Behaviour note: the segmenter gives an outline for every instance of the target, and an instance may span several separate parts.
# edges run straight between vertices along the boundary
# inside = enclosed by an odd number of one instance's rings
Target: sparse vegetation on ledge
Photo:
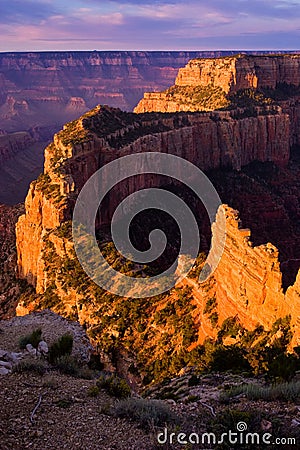
[[[229,102],[224,91],[219,87],[214,87],[211,85],[206,86],[198,86],[194,87],[184,86],[173,86],[164,92],[167,96],[167,101],[173,101],[177,103],[190,106],[192,111],[201,110],[210,111],[223,108],[229,105]]]

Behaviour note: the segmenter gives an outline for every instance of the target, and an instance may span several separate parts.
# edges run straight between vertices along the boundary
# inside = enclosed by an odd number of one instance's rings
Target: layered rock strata
[[[97,109],[73,124],[66,125],[64,130],[56,135],[54,141],[45,151],[45,174],[31,185],[25,204],[26,214],[20,218],[17,227],[17,240],[19,273],[35,286],[38,293],[44,293],[53,281],[48,278],[45,268],[49,242],[61,259],[72,257],[73,246],[69,238],[59,235],[64,223],[71,219],[74,200],[85,182],[99,167],[119,156],[147,150],[166,151],[185,157],[203,169],[229,165],[236,168],[254,159],[265,160],[284,156],[288,159],[288,139],[289,135],[288,118],[282,114],[237,120],[230,117],[230,113],[222,113],[217,121],[211,114],[175,115],[134,115],[103,107]],[[241,229],[236,212],[227,207],[227,239],[224,253],[214,277],[214,282],[207,286],[195,286],[195,296],[201,298],[202,308],[209,297],[216,296],[220,324],[226,317],[237,315],[243,325],[250,328],[261,322],[267,328],[278,318],[292,313],[292,324],[296,325],[299,312],[298,280],[284,295],[277,249],[270,244],[255,247],[250,244],[250,231]],[[107,213],[103,219],[104,223],[120,201],[122,192],[114,191],[114,196],[108,203]],[[73,293],[64,294],[61,290],[62,300],[72,309],[76,304],[77,295]],[[274,142],[274,153],[268,153],[262,145],[260,154],[255,153],[259,141],[269,145]],[[145,184],[146,180],[140,177],[130,183],[129,191],[134,191]],[[239,156],[242,136],[245,136],[244,154]],[[266,133],[271,130],[276,133],[263,139],[262,129]],[[214,335],[214,330],[207,323],[206,332]],[[77,312],[87,321],[87,311]],[[286,144],[284,149],[278,147],[278,141]],[[148,135],[149,126],[151,117],[152,132]],[[216,240],[218,222],[213,231]],[[226,141],[231,151],[226,153]],[[218,143],[217,136],[223,137]],[[237,144],[232,150],[232,142]],[[254,139],[250,145],[252,135]]]
[[[185,67],[179,70],[174,88],[165,92],[147,92],[137,106],[134,112],[158,111],[162,112],[189,111],[203,109],[211,110],[229,105],[225,100],[225,96],[236,93],[241,90],[251,89],[255,90],[268,89],[275,90],[279,85],[299,87],[300,83],[300,55],[266,56],[236,55],[223,58],[205,59],[198,59],[190,61]],[[201,95],[196,102],[192,102],[196,95],[187,91],[188,87],[194,89],[199,88]],[[207,102],[203,104],[203,94],[216,97],[213,103]],[[217,98],[224,96],[223,103]],[[209,88],[210,92],[204,92]]]
[[[95,52],[54,52],[20,53],[0,53],[0,111],[1,127],[10,132],[26,130],[35,125],[50,126],[56,125],[56,131],[65,123],[78,117],[85,112],[100,103],[131,111],[146,90],[155,91],[165,89],[174,82],[178,69],[186,64],[190,59],[203,56],[220,56],[231,52]]]
[[[222,167],[239,169],[253,160],[267,161],[272,160],[284,165],[289,159],[289,117],[281,113],[240,119],[233,119],[229,112],[208,114],[202,113],[191,115],[138,115],[126,113],[106,107],[101,107],[91,112],[76,122],[66,125],[64,130],[56,135],[53,143],[45,150],[45,166],[44,175],[31,184],[25,203],[26,214],[20,218],[17,228],[17,242],[20,274],[36,285],[41,293],[45,287],[42,259],[43,238],[46,233],[60,226],[62,222],[71,219],[74,200],[88,178],[99,168],[106,163],[121,156],[146,151],[168,152],[185,158],[204,170]],[[101,219],[102,223],[109,222],[112,213],[124,194],[121,189],[115,190]],[[141,176],[132,179],[128,189],[132,192],[136,191],[141,184],[145,184],[145,177]],[[152,180],[152,186],[158,181]]]
[[[44,174],[31,185],[25,204],[26,212],[19,220],[17,227],[17,242],[19,275],[35,286],[37,292],[49,300],[49,291],[55,296],[56,306],[62,304],[65,315],[77,314],[81,322],[91,327],[100,323],[96,298],[89,289],[89,302],[84,301],[82,290],[78,291],[64,272],[74,259],[73,245],[67,230],[77,196],[84,184],[95,171],[107,163],[121,156],[143,152],[156,151],[178,155],[194,163],[202,170],[227,169],[238,171],[248,164],[255,161],[275,163],[284,167],[290,161],[290,144],[298,142],[298,102],[294,97],[292,114],[290,100],[279,106],[267,105],[223,111],[184,113],[155,113],[133,114],[106,107],[98,107],[76,121],[66,125],[62,131],[55,135],[54,141],[45,151]],[[185,286],[192,289],[197,312],[199,343],[209,336],[215,337],[224,319],[236,316],[245,328],[252,329],[259,323],[269,330],[275,321],[290,314],[294,335],[294,344],[298,343],[299,333],[297,325],[300,312],[299,297],[299,274],[295,283],[284,293],[277,249],[271,244],[253,245],[250,241],[250,231],[241,228],[237,212],[225,206],[227,236],[223,255],[216,271],[207,283],[201,284],[187,279]],[[103,213],[96,221],[96,227],[109,223],[112,213],[124,197],[142,187],[159,186],[163,182],[143,176],[144,167],[139,167],[140,176],[130,179],[126,186],[118,186],[107,199]],[[215,319],[214,324],[204,312],[206,304],[214,298]],[[42,304],[20,304],[18,311],[29,311]],[[218,220],[212,230],[214,242],[218,242]],[[289,80],[296,80],[293,71],[289,65]],[[263,79],[265,83],[269,82],[267,74]],[[56,266],[51,267],[51,262],[56,259]],[[244,58],[234,58],[245,63]],[[69,290],[66,285],[73,286]]]
[[[232,57],[209,59],[202,59],[190,61],[185,68],[179,70],[175,84],[179,86],[208,86],[219,87],[227,93],[236,92],[241,89],[253,89],[268,88],[275,89],[279,84],[283,83],[296,86],[300,86],[300,55],[264,56],[237,55]]]
[[[0,111],[1,127],[9,132],[26,130],[35,125],[60,127],[68,121],[72,120],[100,103],[126,110],[132,110],[146,91],[151,92],[163,91],[173,84],[179,69],[192,60],[185,69],[180,69],[176,84],[203,85],[211,83],[227,92],[231,87],[235,89],[246,86],[273,85],[281,80],[295,84],[297,80],[297,56],[266,57],[262,56],[252,59],[245,56],[238,58],[231,52],[95,52],[88,52],[0,53]],[[224,59],[227,54],[232,56]],[[194,58],[207,58],[201,60]]]
[[[11,158],[18,153],[23,151],[35,142],[31,135],[27,132],[18,132],[16,133],[0,135],[0,168],[3,163]]]

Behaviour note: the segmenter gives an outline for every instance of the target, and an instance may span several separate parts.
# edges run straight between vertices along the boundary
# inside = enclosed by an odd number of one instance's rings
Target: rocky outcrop
[[[10,374],[15,366],[21,361],[22,357],[22,353],[18,352],[18,353],[14,352],[10,352],[2,349],[0,349],[0,376],[2,375],[6,375]]]
[[[36,312],[29,315],[21,315],[8,320],[0,321],[2,344],[6,350],[0,350],[0,367],[1,365],[1,360],[10,361],[13,367],[21,359],[31,356],[38,357],[48,352],[48,347],[60,338],[63,334],[69,334],[73,336],[73,345],[72,354],[81,364],[89,361],[93,348],[88,339],[85,331],[78,322],[68,320],[56,314],[49,310],[45,309],[44,311]],[[20,338],[29,334],[33,331],[41,328],[42,334],[41,340],[36,350],[30,343],[22,353],[15,353],[19,348],[19,342]],[[36,352],[39,351],[40,355]]]
[[[183,68],[179,70],[174,87],[164,92],[145,93],[144,97],[136,107],[135,112],[159,111],[164,112],[185,111],[212,110],[226,106],[230,107],[230,102],[225,100],[229,96],[243,90],[251,89],[256,90],[269,89],[274,90],[282,85],[298,88],[300,84],[300,55],[265,56],[253,56],[244,54],[221,58],[192,60]],[[208,100],[213,97],[213,102]]]
[[[213,275],[213,279],[198,288],[206,301],[213,297],[216,299],[216,310],[220,325],[227,317],[237,317],[242,326],[248,329],[253,329],[259,324],[269,331],[276,320],[291,315],[291,324],[294,335],[293,340],[293,345],[299,345],[300,341],[299,323],[300,307],[300,293],[299,289],[300,271],[294,285],[289,287],[286,293],[283,292],[282,283],[282,275],[278,258],[278,249],[270,243],[254,246],[251,240],[251,231],[242,227],[238,212],[224,205],[226,220],[226,240],[223,254],[216,270]],[[217,246],[219,237],[222,232],[220,228],[220,222],[217,215],[217,220],[213,227],[213,241]]]
[[[229,93],[235,92],[241,89],[249,89],[268,88],[275,89],[280,84],[284,83],[296,86],[300,86],[300,55],[263,56],[237,55],[232,57],[208,59],[202,59],[190,61],[185,68],[179,70],[175,84],[179,86],[207,86],[220,87],[224,92]]]
[[[121,155],[137,153],[147,150],[167,152],[184,157],[204,170],[222,167],[238,169],[254,160],[267,161],[271,160],[285,165],[289,157],[289,124],[288,117],[282,113],[234,119],[229,112],[208,114],[182,115],[165,116],[161,113],[154,116],[125,113],[104,106],[91,112],[78,121],[65,126],[64,130],[56,135],[53,143],[45,150],[45,168],[44,175],[31,185],[25,204],[26,214],[20,218],[17,227],[18,262],[20,275],[36,286],[39,293],[47,289],[43,261],[43,252],[46,236],[64,222],[71,219],[74,199],[86,181],[99,167]],[[109,223],[112,214],[124,194],[121,188],[109,198],[107,209],[101,217],[101,223]],[[128,188],[130,192],[136,191],[141,184],[157,184],[156,180],[147,181],[144,175],[131,180]]]

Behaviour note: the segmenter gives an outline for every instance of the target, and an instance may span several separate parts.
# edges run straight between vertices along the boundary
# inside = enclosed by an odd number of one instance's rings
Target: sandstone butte
[[[62,259],[72,256],[73,242],[60,231],[71,218],[75,200],[84,183],[95,171],[106,163],[123,155],[147,151],[169,152],[187,159],[202,169],[231,167],[237,170],[251,161],[271,161],[283,165],[288,163],[290,144],[300,144],[299,128],[300,115],[299,102],[294,98],[274,108],[256,108],[254,116],[236,118],[236,111],[223,111],[163,114],[159,113],[143,114],[125,113],[119,110],[106,107],[98,107],[76,121],[66,125],[63,130],[55,135],[53,143],[45,150],[44,174],[31,185],[25,202],[26,214],[20,217],[16,227],[19,276],[27,279],[36,289],[37,293],[43,294],[50,285],[55,285],[66,315],[75,309],[81,322],[90,325],[95,324],[95,306],[80,307],[81,294],[73,290],[66,293],[61,287],[56,273],[50,277],[45,269],[49,255],[49,241],[53,251]],[[275,320],[290,314],[294,333],[293,344],[300,344],[299,326],[300,304],[300,272],[294,284],[284,294],[277,248],[269,243],[255,247],[251,242],[250,230],[242,228],[236,211],[224,204],[226,219],[226,240],[225,249],[217,270],[207,282],[200,284],[188,279],[184,282],[191,287],[201,320],[199,331],[199,344],[208,336],[216,337],[216,330],[202,311],[208,299],[215,297],[220,325],[226,317],[237,316],[245,328],[252,329],[259,323],[269,330]],[[248,86],[275,85],[283,80],[299,86],[299,56],[254,58],[241,57],[212,60],[191,61],[178,75],[177,83],[209,83],[208,74],[227,90]],[[156,185],[154,180],[146,180],[141,176],[130,181],[127,193],[134,192],[138,187]],[[108,223],[110,214],[118,204],[122,192],[114,191],[114,197],[109,199],[106,215],[101,220]],[[34,309],[35,305],[20,302],[17,308],[17,314],[22,315]],[[219,236],[219,219],[212,228],[212,241],[217,247]]]
[[[190,61],[185,67],[179,70],[175,83],[174,89],[166,92],[147,92],[137,106],[134,111],[138,113],[153,111],[167,112],[186,111],[196,111],[204,108],[197,103],[191,104],[185,97],[185,91],[180,88],[205,88],[209,87],[214,90],[219,94],[232,94],[237,92],[242,89],[261,89],[263,88],[274,89],[281,83],[285,83],[289,85],[299,86],[300,82],[300,55],[262,56],[254,56],[241,54],[224,58],[195,59]],[[205,109],[211,110],[215,108],[213,104]]]

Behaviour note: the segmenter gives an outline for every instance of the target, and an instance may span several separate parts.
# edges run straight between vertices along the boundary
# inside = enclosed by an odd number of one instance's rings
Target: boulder
[[[9,370],[12,370],[12,364],[9,362],[4,361],[0,361],[0,368],[5,368]]]
[[[33,356],[36,356],[37,352],[37,351],[31,344],[27,344],[26,347],[26,349],[28,352],[29,353]]]
[[[0,349],[0,359],[2,359],[7,355],[7,351]]]
[[[46,355],[48,353],[49,349],[47,343],[44,341],[40,341],[38,345],[38,352],[42,355]]]

